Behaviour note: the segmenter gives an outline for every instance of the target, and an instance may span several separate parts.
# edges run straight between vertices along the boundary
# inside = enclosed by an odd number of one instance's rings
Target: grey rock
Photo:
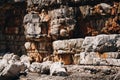
[[[29,69],[31,72],[40,73],[41,71],[41,63],[35,62],[34,62],[30,65]]]
[[[115,76],[113,80],[119,80],[120,78],[120,72],[118,72]]]
[[[83,42],[82,48],[86,50],[84,51],[91,52],[93,51],[102,53],[105,52],[116,52],[118,48],[116,46],[116,41],[118,40],[119,36],[118,34],[113,34],[109,35],[101,34],[102,35],[98,35],[92,38],[90,37],[91,38],[88,37],[87,36]]]
[[[2,59],[5,60],[7,60],[8,63],[12,61],[16,61],[20,60],[20,57],[16,55],[13,54],[15,53],[6,53],[3,57]]]
[[[116,46],[117,48],[119,52],[120,50],[120,38],[118,38],[116,42]]]
[[[3,59],[1,60],[0,61],[0,74],[8,64],[8,61],[4,59]]]
[[[12,58],[14,54],[15,53],[6,53],[3,57],[3,59],[5,59],[9,61],[11,58],[12,60]]]
[[[87,52],[92,51],[92,47],[93,43],[92,43],[95,38],[96,37],[85,37],[84,42],[83,40],[82,49],[83,47],[84,51],[89,51]]]
[[[56,62],[52,64],[50,68],[50,75],[54,75],[63,76],[67,76],[67,72],[64,66],[61,62]]]
[[[20,57],[20,61],[28,68],[30,67],[30,60],[28,56],[27,55],[23,55]]]
[[[88,52],[81,52],[80,55],[80,64],[93,64],[93,58],[98,56],[96,54],[95,52],[91,52],[91,54]]]
[[[56,52],[57,49],[58,53],[63,53],[68,52],[72,53],[71,52],[75,53],[73,52],[78,52],[82,51],[82,48],[81,47],[84,39],[80,38],[76,39],[64,40],[62,40],[54,41],[53,44],[53,48]]]
[[[6,54],[2,57],[4,58],[0,61],[0,76],[9,77],[15,77],[19,75],[20,73],[25,71],[26,70],[26,66],[21,62],[20,61],[20,57],[16,55],[13,54],[15,53],[8,53],[10,54]]]
[[[120,53],[118,52],[109,52],[101,54],[100,53],[92,52],[81,52],[80,55],[80,64],[91,64],[92,65],[93,64],[98,65],[96,64],[105,65],[116,65],[118,64],[114,64],[114,60],[118,60],[120,57]],[[112,61],[109,61],[110,60]]]
[[[101,6],[105,13],[108,13],[111,8],[111,5],[104,3],[100,3],[99,5]]]
[[[51,61],[48,61],[41,63],[41,74],[50,74],[50,66],[51,66],[53,62]]]
[[[40,19],[39,14],[38,14],[35,12],[29,12],[29,13],[25,15],[23,22],[24,24],[29,23],[39,23],[40,21]]]
[[[37,37],[34,35],[39,35],[41,32],[41,28],[39,23],[27,23],[27,25],[25,25],[25,34],[33,37]]]
[[[120,61],[119,63],[120,59],[102,59],[94,58],[93,61],[94,63],[92,64],[99,65],[107,65],[120,66]]]
[[[92,47],[94,48],[103,44],[109,41],[113,40],[113,42],[116,38],[117,40],[118,35],[116,34],[108,35],[103,34],[96,36],[92,43],[93,43],[94,46]]]
[[[11,63],[6,66],[3,67],[5,68],[1,71],[0,76],[9,77],[14,77],[18,76],[20,72],[25,70],[25,66],[20,62],[14,62],[16,63]]]
[[[53,35],[58,35],[59,33],[59,29],[60,25],[54,25],[51,27],[50,34]]]

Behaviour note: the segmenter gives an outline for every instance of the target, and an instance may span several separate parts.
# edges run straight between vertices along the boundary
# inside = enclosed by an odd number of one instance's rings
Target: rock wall
[[[79,59],[79,53],[84,52],[80,55],[88,54],[92,52],[96,52],[93,54],[102,54],[105,52],[115,52],[119,51],[117,43],[115,46],[116,40],[119,44],[119,35],[103,35],[99,36],[99,34],[119,34],[120,32],[120,2],[116,0],[113,1],[109,0],[64,0],[66,1],[60,0],[25,0],[27,1],[20,0],[6,1],[6,0],[0,2],[1,6],[0,10],[4,10],[0,14],[1,16],[0,21],[0,26],[2,26],[0,29],[0,44],[0,48],[2,52],[5,51],[10,51],[19,54],[27,54],[31,59],[29,60],[40,62],[48,60],[56,61],[60,61],[64,63],[65,64],[74,64],[72,63],[78,64],[78,63],[82,64],[82,58]],[[103,42],[98,42],[96,41],[100,41],[103,40]],[[3,3],[7,3],[4,6]],[[93,36],[91,37],[87,37],[85,36]],[[81,39],[85,37],[86,37],[85,39]],[[93,42],[91,41],[95,41],[95,43]],[[91,56],[93,55],[92,53]],[[97,58],[99,57],[94,57]]]

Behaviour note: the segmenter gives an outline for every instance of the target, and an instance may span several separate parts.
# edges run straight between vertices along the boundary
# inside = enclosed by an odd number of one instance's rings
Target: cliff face
[[[38,2],[33,1],[33,3],[30,1],[26,2],[28,3],[28,11],[35,11],[39,13],[37,14],[43,14],[42,9],[44,9],[46,14],[50,19],[50,21],[48,21],[48,35],[56,36],[57,39],[64,38],[69,38],[84,37],[90,35],[95,35],[103,33],[109,34],[110,33],[119,33],[119,29],[114,31],[107,30],[107,32],[102,28],[106,27],[104,28],[108,28],[108,26],[113,29],[113,27],[114,25],[114,27],[119,25],[119,12],[120,14],[119,6],[119,2],[115,1],[111,1],[105,0],[104,1],[100,0],[95,1],[87,0],[83,1],[79,0],[72,0],[64,1],[60,0],[56,1],[56,0],[51,1],[41,0],[40,1],[38,0]],[[113,25],[110,24],[108,23],[111,22],[112,22]],[[116,18],[116,21],[114,21],[114,18]],[[54,26],[54,30],[53,28]],[[109,26],[110,25],[112,26]]]
[[[68,39],[83,38],[87,36],[95,36],[99,34],[119,34],[120,32],[120,2],[116,0],[113,1],[109,0],[57,0],[29,0],[25,1],[21,0],[4,0],[0,2],[0,40],[0,48],[1,52],[6,51],[10,51],[20,55],[21,54],[27,53],[30,58],[31,56],[31,61],[36,61],[41,62],[45,60],[51,59],[54,61],[65,61],[67,65],[68,64],[71,64],[73,62],[71,58],[75,55],[74,54],[82,52],[80,44],[82,44],[83,39],[77,40],[70,40],[66,41],[65,46],[66,44],[70,45],[66,47],[68,52],[62,52],[66,54],[57,54],[60,52],[56,49],[54,49],[53,42],[54,41],[61,40]],[[61,44],[58,42],[58,48],[60,44],[61,46],[65,44],[61,42]],[[65,60],[64,56],[68,56]],[[70,53],[72,54],[67,54],[65,53]],[[53,55],[54,57],[56,59],[53,59]]]
[[[109,79],[115,80],[119,78],[120,64],[120,1],[116,0],[0,0],[0,79],[6,79],[10,77],[14,78],[19,76],[25,73],[25,78],[26,79],[36,79],[47,80],[51,79],[55,80],[56,79],[60,80],[79,79],[83,80],[88,79],[104,79],[111,80]],[[19,80],[24,79],[22,75]],[[37,76],[36,73],[42,74]],[[66,77],[58,77],[60,76],[68,76]],[[51,75],[59,75],[57,76],[53,76]],[[43,74],[48,74],[46,75],[41,75]],[[78,64],[80,65],[73,65]]]

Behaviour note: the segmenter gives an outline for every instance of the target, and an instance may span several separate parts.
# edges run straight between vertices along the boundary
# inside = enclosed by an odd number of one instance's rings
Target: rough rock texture
[[[103,64],[107,65],[116,65],[118,63],[119,66],[118,60],[120,59],[120,53],[118,52],[109,52],[101,54],[100,53],[92,52],[83,52],[81,53],[80,54],[80,64],[88,64],[95,65],[99,65],[99,63],[106,62],[102,64],[105,65]],[[111,59],[111,64],[110,62]],[[116,62],[113,62],[114,61]]]
[[[29,68],[30,71],[36,73],[34,72],[39,73],[41,72],[41,63],[35,62],[31,64]]]
[[[42,63],[35,62],[30,65],[29,69],[31,72],[43,74],[50,74],[50,66],[51,66],[53,62],[51,61],[47,61]]]
[[[57,62],[53,63],[50,67],[50,75],[54,75],[63,76],[67,76],[68,75],[66,70],[64,66],[61,62]]]
[[[119,34],[105,35],[107,34],[100,34],[102,35],[98,35],[94,37],[86,37],[84,41],[83,42],[82,48],[86,51],[91,52],[93,51],[102,53],[105,52],[117,52],[118,50],[118,45],[117,47],[118,43],[117,43],[119,40]]]
[[[71,53],[75,54],[81,52],[81,47],[84,40],[85,39],[79,38],[81,39],[76,39],[62,40],[54,41],[53,44],[53,48],[55,52],[54,53],[54,54],[58,54]]]
[[[20,57],[20,61],[28,68],[30,67],[30,59],[27,55],[23,55]]]
[[[103,66],[101,65],[114,66],[120,66],[119,60],[120,58],[119,54],[120,48],[119,41],[120,35],[120,0],[24,0],[2,0],[0,3],[0,54],[2,51],[2,55],[7,52],[14,52],[20,56],[24,53],[29,56],[23,56],[20,58],[13,54],[6,54],[3,58],[1,57],[0,67],[1,75],[4,76],[18,76],[21,71],[29,73],[29,69],[32,72],[42,73],[54,75],[65,76],[67,75],[64,67],[62,67],[61,62],[64,64],[71,64],[94,65],[98,65]],[[82,76],[86,77],[89,79],[102,78],[104,73],[104,75],[110,75],[110,77],[104,78],[109,80],[111,79],[115,79],[119,78],[119,72],[115,77],[111,76],[114,71],[114,69],[112,73],[112,68],[108,69],[107,70],[104,66],[104,70],[95,69],[91,68],[84,68],[84,71],[78,70],[74,75],[74,73],[68,77],[64,77],[64,79],[82,79]],[[52,64],[51,62],[37,63],[39,62],[43,62],[46,59],[56,62]],[[50,78],[50,77],[42,76],[42,80]],[[91,74],[98,73],[97,77]],[[86,36],[93,36],[91,37],[86,37],[85,40],[83,38]],[[78,74],[83,71],[83,76],[82,74]],[[24,70],[27,66],[28,70]],[[58,76],[53,78],[58,79]],[[99,70],[101,74],[99,74]]]
[[[64,66],[61,62],[54,62],[54,63],[51,61],[47,61],[42,63],[35,62],[31,64],[29,68],[28,68],[30,72],[34,73],[45,74],[49,75],[50,74],[51,76],[54,75],[58,76],[56,75],[61,76],[67,76],[67,72]]]
[[[10,76],[12,78],[13,76],[13,78],[18,76],[20,73],[25,71],[26,69],[25,65],[21,62],[20,63],[20,59],[16,54],[15,56],[12,52],[11,54],[5,54],[3,57],[3,58],[0,63],[0,78],[3,77],[9,78]]]
[[[15,79],[20,77],[18,76],[24,75],[30,73],[34,73],[43,74],[52,75],[63,76],[67,76],[67,72],[65,68],[65,65],[60,62],[56,62],[48,61],[41,63],[36,62],[30,63],[29,58],[30,57],[28,57],[25,55],[24,55],[20,57],[19,58],[16,54],[15,56],[14,53],[9,54],[11,53],[4,55],[2,59],[0,61],[0,79],[7,80],[11,80]]]

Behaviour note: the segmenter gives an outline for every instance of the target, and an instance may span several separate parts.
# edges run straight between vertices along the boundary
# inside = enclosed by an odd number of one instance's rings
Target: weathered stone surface
[[[62,40],[54,41],[53,43],[53,47],[54,51],[58,51],[56,52],[54,53],[56,53],[60,54],[58,53],[62,54],[60,53],[74,53],[82,51],[81,50],[81,46],[84,39],[80,38],[81,39],[74,39],[66,40]]]
[[[28,68],[30,67],[30,57],[26,56],[28,55],[23,55],[20,57],[20,61]]]
[[[83,42],[83,46],[82,44],[83,49],[85,49],[85,51],[91,52],[92,51],[101,52],[99,53],[108,52],[114,52],[118,51],[116,44],[117,40],[118,40],[119,36],[118,34],[114,34],[108,35],[103,34],[96,36],[93,38],[90,37],[89,39],[87,36]],[[88,42],[88,46],[87,44]]]
[[[63,76],[67,76],[68,75],[66,70],[64,66],[61,62],[56,62],[52,64],[50,68],[50,75],[56,75]]]
[[[35,21],[36,23],[40,22],[40,17],[38,13],[33,12],[29,12],[29,13],[25,15],[23,22],[24,24],[32,22],[34,23]]]
[[[92,51],[92,41],[96,38],[94,37],[90,36],[92,37],[85,37],[85,38],[82,44],[82,47],[84,50],[90,52],[88,51]]]
[[[40,73],[41,71],[41,63],[35,62],[34,62],[30,65],[29,69],[31,72],[35,72]]]
[[[72,64],[74,63],[73,59],[74,60],[73,58],[74,54],[79,53],[83,50],[82,49],[81,47],[84,39],[80,38],[76,39],[62,40],[54,41],[53,44],[53,50],[54,50],[53,54],[57,55],[55,57],[55,61],[59,61],[62,62],[67,65]]]
[[[2,71],[8,64],[7,60],[3,59],[1,60],[0,61],[0,72],[2,72]]]
[[[50,68],[53,63],[52,61],[47,61],[42,63],[41,64],[41,74],[50,74]]]
[[[27,16],[25,16],[23,21],[25,30],[24,34],[25,33],[26,38],[39,38],[41,33],[41,29],[40,18],[39,14],[34,12],[29,12],[29,13],[25,15]]]
[[[44,40],[46,41],[38,42],[26,42],[24,45],[27,51],[27,55],[29,56],[31,62],[34,61],[38,62],[42,62],[44,60],[42,59],[50,55],[51,51],[52,51],[52,47],[51,42]]]
[[[0,65],[1,65],[0,68],[1,66],[0,76],[9,77],[15,77],[19,75],[21,71],[24,72],[26,68],[27,67],[23,66],[25,65],[20,62],[12,62],[14,63],[10,62],[12,63],[9,63],[5,64],[7,63],[1,64]]]
[[[93,58],[96,57],[96,53],[94,52],[91,53],[93,54],[89,54],[89,52],[81,52],[80,55],[80,64],[92,64],[93,62]]]
[[[94,44],[93,48],[97,47],[97,46],[107,43],[105,42],[109,42],[113,40],[114,41],[120,36],[116,34],[113,34],[109,35],[103,34],[96,36],[93,42],[93,46]]]
[[[2,71],[0,74],[0,76],[9,77],[15,77],[19,75],[17,74],[21,73],[19,72],[25,69],[23,64],[18,62],[14,63],[12,63],[7,65]]]
[[[80,64],[80,54],[75,54],[73,60],[74,60],[74,64]]]
[[[56,40],[64,38],[64,39],[72,37],[74,33],[73,32],[75,29],[76,20],[74,18],[74,14],[75,16],[73,7],[65,6],[66,5],[61,5],[60,8],[49,11],[48,16],[49,14],[51,19],[50,26],[49,35],[51,35],[52,39]]]
[[[119,52],[120,50],[120,38],[118,38],[116,42],[116,46],[117,48]]]
[[[93,64],[96,65],[107,65],[120,66],[120,59],[102,59],[94,58],[93,60]]]
[[[57,62],[48,61],[41,63],[35,62],[31,64],[29,68],[30,72],[38,73],[42,74],[46,74],[55,75],[63,76],[67,75],[67,72],[64,66],[61,62]]]
[[[74,63],[73,60],[73,54],[66,53],[64,54],[55,54],[54,59],[55,62],[61,62],[66,65],[69,65]]]
[[[16,55],[13,54],[15,53],[8,53],[10,54],[6,54],[2,57],[4,58],[0,61],[0,77],[3,77],[1,76],[6,77],[17,77],[22,71],[24,73],[26,69],[26,66],[20,61],[20,57]]]
[[[31,0],[27,0],[28,6],[28,12],[34,13],[29,16],[29,14],[25,16],[23,23],[24,23],[26,37],[32,37],[33,39],[26,39],[28,40],[32,42],[33,42],[33,44],[27,43],[25,45],[26,50],[27,48],[27,53],[28,53],[31,59],[30,58],[31,61],[35,61],[42,62],[43,58],[47,56],[52,49],[49,48],[53,47],[46,41],[45,43],[45,41],[48,34],[49,39],[51,39],[50,44],[54,40],[61,39],[70,38],[83,37],[87,35],[96,35],[102,32],[103,31],[99,31],[107,24],[104,24],[107,19],[110,26],[111,27],[106,29],[110,29],[108,34],[111,33],[116,33],[115,35],[106,35],[102,34],[95,37],[86,38],[83,43],[83,39],[77,39],[63,40],[57,43],[57,41],[53,46],[54,51],[53,53],[58,55],[56,61],[59,61],[64,63],[65,64],[69,64],[72,62],[72,58],[75,53],[81,53],[83,47],[84,51],[86,51],[78,55],[75,55],[75,63],[86,64],[91,64],[112,65],[119,65],[119,57],[120,59],[119,53],[114,53],[119,50],[120,45],[119,44],[118,37],[120,37],[117,33],[120,33],[119,32],[119,19],[116,19],[120,16],[119,15],[115,13],[118,12],[113,10],[117,10],[116,6],[118,7],[117,3],[113,1],[109,3],[105,0],[106,3],[101,3],[99,4],[98,0],[94,2],[94,0],[83,0],[84,1],[78,0],[65,0],[67,1],[61,0],[32,0],[33,2],[32,4]],[[24,43],[25,39],[20,40],[17,35],[23,35],[21,31],[23,31],[23,30],[19,24],[23,24],[17,20],[19,20],[20,19],[16,16],[27,12],[21,11],[20,12],[15,10],[16,11],[9,9],[6,10],[0,10],[6,14],[4,15],[0,13],[0,17],[5,16],[6,20],[0,19],[0,26],[6,26],[1,29],[0,28],[0,33],[4,34],[6,36],[5,40],[6,40],[4,44],[7,46],[7,45],[11,44],[10,49],[5,47],[5,49],[9,50],[13,50],[15,48],[20,52],[19,48],[23,49],[23,45],[22,47],[17,47],[21,44],[16,42],[21,40],[24,46]],[[49,74],[49,71],[51,66],[51,62],[37,63],[33,64],[30,66],[29,58],[29,57],[25,56],[22,57],[21,62],[19,62],[19,57],[15,55],[11,54],[13,55],[7,55],[3,57],[3,62],[1,59],[0,70],[3,73],[1,74],[6,76],[6,75],[10,76],[9,70],[11,73],[11,70],[12,72],[14,65],[16,70],[12,74],[16,77],[15,73],[19,73],[21,70],[21,68],[15,66],[19,66],[23,65],[23,67],[25,66],[30,67],[30,68],[31,72],[35,72]],[[60,65],[56,63],[53,67],[51,71],[51,75],[60,75],[65,76],[66,74],[65,69]],[[110,8],[112,9],[113,13],[108,13]],[[54,4],[56,5],[54,6],[50,6],[49,10],[47,6]],[[20,1],[24,1],[22,0],[11,0],[16,2]],[[85,4],[90,4],[94,5],[92,7]],[[13,19],[13,15],[14,16],[19,19]],[[113,21],[109,22],[108,18],[112,20]],[[45,11],[40,9],[44,7]],[[43,16],[40,12],[44,12]],[[110,16],[106,16],[106,13],[110,14],[108,15]],[[39,37],[43,42],[39,41]],[[13,4],[9,6],[16,5],[17,4]],[[7,2],[8,1],[4,0],[3,2]],[[14,9],[14,6],[10,8]],[[115,16],[115,18],[111,18],[111,17]],[[41,38],[41,36],[45,38],[45,39]],[[84,23],[81,25],[82,21]],[[16,10],[19,7],[17,6]],[[73,6],[77,6],[78,7],[73,7]],[[21,20],[24,17],[22,16]],[[91,51],[95,51],[96,52],[91,52]],[[105,52],[109,52],[110,53],[105,53]],[[78,2],[80,2],[81,6]],[[79,11],[79,7],[80,5],[80,9]],[[13,21],[15,21],[15,25],[14,23]],[[57,38],[53,39],[53,37]],[[18,45],[16,46],[14,47],[14,45]],[[72,4],[75,3],[74,5]],[[9,7],[4,7],[7,8]],[[10,16],[8,15],[11,14]],[[28,16],[27,18],[25,17]],[[80,20],[80,25],[79,23]]]
[[[97,60],[101,60],[102,58],[103,60],[113,60],[114,59],[115,60],[116,59],[117,60],[117,59],[120,59],[120,53],[119,52],[108,52],[108,53],[103,53],[104,54],[96,53],[96,52],[82,52],[82,53],[80,53],[80,64],[97,64],[98,61]],[[104,61],[101,61],[101,63],[103,63],[105,64]],[[114,65],[113,63],[110,64]],[[99,61],[100,62],[100,61]],[[106,61],[105,62],[106,62]],[[110,61],[109,61],[110,62]],[[116,64],[115,65],[116,65]]]

